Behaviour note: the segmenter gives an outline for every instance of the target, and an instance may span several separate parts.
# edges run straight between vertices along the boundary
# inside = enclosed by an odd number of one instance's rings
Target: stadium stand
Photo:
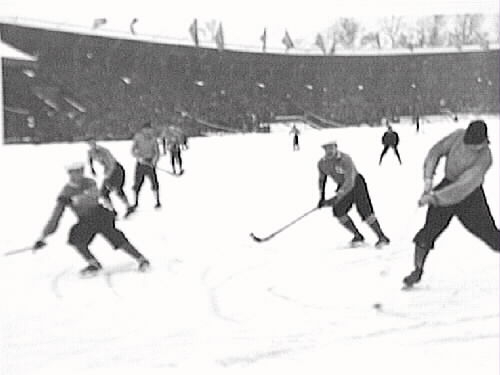
[[[401,116],[432,115],[445,110],[452,112],[499,112],[499,51],[495,50],[356,56],[309,56],[246,52],[212,49],[83,34],[3,23],[0,27],[2,38],[5,42],[37,58],[36,64],[4,64],[3,71],[5,114],[5,142],[55,142],[80,140],[90,135],[103,139],[128,139],[143,122],[150,121],[157,127],[174,123],[191,136],[215,132],[249,132],[266,131],[268,123],[278,116],[300,116],[317,128],[379,123],[382,117],[396,119]]]

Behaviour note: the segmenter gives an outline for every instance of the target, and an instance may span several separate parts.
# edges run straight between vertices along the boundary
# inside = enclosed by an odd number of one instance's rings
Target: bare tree
[[[380,34],[377,32],[370,32],[362,36],[360,43],[363,47],[367,46],[380,49],[382,48],[380,38]]]
[[[484,16],[480,14],[466,14],[464,15],[458,15],[454,17],[453,22],[453,30],[451,34],[450,42],[458,47],[465,45],[480,43],[482,34],[481,30],[484,19]]]
[[[437,47],[445,45],[445,37],[446,17],[442,15],[434,15],[432,16],[423,17],[417,20],[417,26],[416,30],[417,34],[417,40],[418,46],[423,47]]]
[[[403,22],[402,21],[402,17],[391,16],[390,18],[388,17],[383,18],[381,22],[381,32],[389,37],[391,41],[391,48],[397,48]]]
[[[353,48],[360,30],[360,25],[355,19],[351,18],[339,18],[333,25],[329,27],[326,34],[327,36],[327,41],[332,44],[333,48],[332,49],[334,52],[336,44],[340,44],[347,48]]]
[[[206,40],[211,42],[215,41],[215,37],[217,30],[217,22],[214,18],[204,23],[204,26],[198,28],[198,30],[202,37]]]

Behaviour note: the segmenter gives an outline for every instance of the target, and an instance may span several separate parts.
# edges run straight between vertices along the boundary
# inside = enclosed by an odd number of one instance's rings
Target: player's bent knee
[[[376,220],[377,222],[377,219],[373,213],[369,214],[369,215],[362,218],[366,223],[370,225],[371,224],[373,224]]]
[[[343,216],[336,216],[339,222],[343,224],[349,221],[349,216],[345,215],[341,215]]]

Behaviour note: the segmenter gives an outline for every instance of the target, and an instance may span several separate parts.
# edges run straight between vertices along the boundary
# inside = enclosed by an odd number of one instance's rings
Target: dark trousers
[[[123,189],[125,181],[125,171],[123,167],[120,163],[116,163],[116,165],[111,176],[105,179],[101,188],[101,192],[100,192],[103,197],[108,198],[111,191],[116,191],[119,196],[125,196]]]
[[[79,220],[70,230],[68,242],[72,245],[79,249],[87,247],[93,240],[96,234],[100,233],[115,249],[120,247],[124,244],[128,242],[128,240],[122,231],[118,230],[115,226],[115,215],[110,211],[99,205],[86,216],[79,218]]]
[[[182,160],[180,148],[176,150],[170,152],[170,158],[171,164],[173,171],[175,171],[175,167],[176,163],[177,163],[181,171],[182,169]]]
[[[298,150],[300,148],[299,143],[299,137],[296,133],[293,137],[293,150]]]
[[[373,214],[373,208],[371,200],[366,183],[364,177],[359,173],[356,178],[354,188],[348,193],[338,202],[333,206],[333,213],[335,217],[340,217],[345,216],[352,207],[354,203],[358,212],[362,219],[365,220]]]
[[[161,142],[164,156],[166,154],[167,150],[166,146],[167,146],[166,138],[164,137],[162,137],[161,140]]]
[[[383,158],[387,152],[389,148],[392,148],[397,157],[400,164],[402,163],[401,160],[400,155],[398,150],[397,145],[385,145],[379,159],[379,164],[381,164]]]
[[[159,189],[159,185],[157,175],[155,168],[151,165],[139,163],[136,164],[135,175],[133,189],[135,192],[139,192],[144,182],[145,177],[147,176],[151,182],[152,190],[156,191]]]
[[[462,201],[452,206],[441,207],[429,206],[424,227],[418,232],[414,238],[415,244],[425,249],[432,249],[436,240],[447,227],[455,214],[466,229],[486,243],[493,250],[500,251],[500,232],[496,226],[485,197],[484,191],[481,185]],[[434,190],[438,190],[450,184],[450,180],[444,179]]]

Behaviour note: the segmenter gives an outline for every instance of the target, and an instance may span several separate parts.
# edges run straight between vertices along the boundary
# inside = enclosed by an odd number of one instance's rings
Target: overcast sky
[[[473,13],[482,13],[486,14],[499,13],[499,0],[363,0],[247,0],[243,1],[231,0],[139,0],[82,0],[78,1],[62,0],[0,0],[0,17],[22,17],[89,26],[95,18],[104,17],[108,19],[107,29],[127,31],[131,20],[136,16],[139,20],[135,27],[138,33],[163,35],[174,38],[189,39],[188,28],[193,19],[197,16],[201,27],[207,21],[214,19],[223,23],[226,43],[237,45],[259,45],[259,38],[265,26],[268,30],[269,45],[279,43],[286,27],[294,38],[313,38],[316,33],[325,30],[336,18],[344,16],[357,17],[365,26],[376,25],[375,18],[393,15],[419,15]]]

